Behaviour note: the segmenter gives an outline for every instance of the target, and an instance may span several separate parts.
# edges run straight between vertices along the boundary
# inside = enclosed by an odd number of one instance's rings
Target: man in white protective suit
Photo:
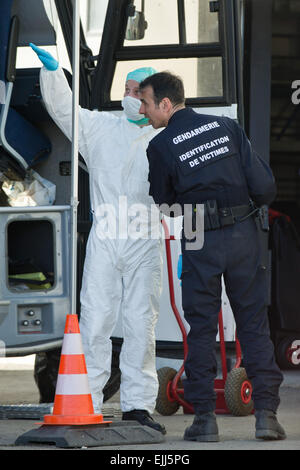
[[[120,389],[120,402],[124,420],[136,420],[165,434],[165,428],[152,419],[158,390],[158,384],[155,360],[155,327],[158,315],[161,289],[161,238],[152,234],[161,232],[159,216],[149,217],[155,208],[153,199],[149,195],[147,148],[149,142],[157,133],[139,111],[141,103],[138,98],[139,82],[156,71],[151,68],[142,68],[129,73],[126,78],[123,104],[124,112],[121,117],[108,113],[79,108],[79,151],[87,164],[90,181],[90,196],[93,221],[87,245],[80,298],[81,299],[80,328],[88,373],[89,382],[95,413],[101,413],[103,401],[103,389],[110,376],[112,350],[111,339],[120,311],[122,316],[123,343],[120,355],[121,384]],[[44,65],[40,73],[40,83],[43,100],[49,114],[65,135],[70,139],[72,135],[72,95],[63,71],[56,60],[46,51],[30,44]],[[142,209],[136,217],[141,204]]]

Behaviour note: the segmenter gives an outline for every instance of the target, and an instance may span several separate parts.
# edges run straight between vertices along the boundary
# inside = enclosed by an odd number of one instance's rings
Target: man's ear
[[[173,106],[169,98],[166,97],[161,100],[162,108],[164,112],[169,113],[173,107]]]

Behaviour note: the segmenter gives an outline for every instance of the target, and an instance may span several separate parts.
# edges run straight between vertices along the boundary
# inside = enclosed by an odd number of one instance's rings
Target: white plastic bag
[[[55,184],[47,180],[34,171],[30,170],[23,181],[12,181],[3,176],[1,177],[2,185],[2,189],[7,196],[9,205],[15,207],[36,206],[53,205],[55,200],[56,188]]]

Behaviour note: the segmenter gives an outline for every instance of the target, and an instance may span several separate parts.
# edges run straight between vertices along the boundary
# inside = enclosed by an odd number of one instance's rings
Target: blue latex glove
[[[178,279],[181,279],[182,271],[182,254],[181,254],[178,259],[177,269],[177,273]]]
[[[34,50],[45,67],[49,70],[53,71],[57,69],[59,65],[58,61],[48,52],[38,47],[32,43],[29,43],[30,47]]]

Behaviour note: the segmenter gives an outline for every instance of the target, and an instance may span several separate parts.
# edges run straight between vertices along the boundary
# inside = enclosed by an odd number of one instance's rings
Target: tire
[[[248,378],[246,372],[244,368],[240,367],[241,368],[235,368],[230,371],[227,376],[224,393],[225,397],[225,401],[228,409],[232,415],[237,416],[245,416],[251,414],[253,410],[254,405],[251,397],[252,395],[252,388],[251,383]]]
[[[156,403],[156,409],[161,415],[165,416],[169,416],[176,413],[179,408],[179,403],[175,401],[170,401],[168,397],[168,387],[170,383],[174,378],[177,373],[177,371],[172,368],[167,367],[163,367],[157,371],[159,386],[157,398]]]
[[[40,396],[39,401],[41,403],[54,403],[56,385],[59,366],[61,352],[61,348],[57,348],[49,351],[37,353],[35,357],[34,372],[34,379],[39,391]]]
[[[40,396],[39,403],[54,403],[56,386],[61,350],[60,348],[44,352],[37,353],[35,358],[34,371],[34,379],[39,391]],[[111,375],[103,390],[104,398],[103,397],[104,402],[111,398],[120,388],[121,374],[119,367],[119,353],[113,351],[111,369]]]
[[[282,370],[289,369],[300,369],[300,362],[299,364],[300,357],[300,352],[298,352],[300,349],[300,333],[298,337],[291,335],[285,337],[280,341],[275,349],[276,359],[278,365]]]

